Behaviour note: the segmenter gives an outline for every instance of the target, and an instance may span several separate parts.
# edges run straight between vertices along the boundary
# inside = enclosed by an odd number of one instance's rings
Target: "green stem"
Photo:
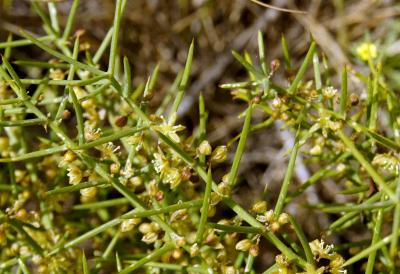
[[[353,155],[365,169],[372,178],[374,182],[378,184],[382,190],[384,192],[389,196],[392,201],[397,203],[399,201],[395,194],[392,191],[387,185],[382,178],[375,170],[372,166],[364,157],[354,144],[343,132],[344,131],[339,130],[337,133],[338,136],[349,149]]]
[[[298,151],[300,146],[298,141],[296,137],[296,140],[292,149],[288,166],[283,183],[282,184],[281,190],[275,207],[274,214],[277,218],[282,212],[283,208],[285,204],[285,200],[287,196],[288,190],[291,183],[293,174],[295,169],[295,165]]]
[[[152,253],[148,255],[142,259],[120,271],[119,274],[124,274],[131,273],[135,270],[142,267],[143,266],[149,262],[153,261],[168,252],[176,248],[174,243],[170,242],[164,244],[164,246],[158,249],[157,249]]]
[[[244,152],[248,134],[249,134],[250,130],[252,114],[253,106],[254,105],[250,104],[246,112],[246,116],[245,119],[241,133],[239,143],[233,161],[231,170],[229,174],[228,183],[229,186],[234,186],[236,183],[239,168],[241,159]]]
[[[201,244],[203,240],[203,237],[206,226],[208,216],[208,212],[210,203],[210,199],[212,188],[212,179],[211,168],[209,168],[208,171],[207,176],[206,187],[203,200],[201,211],[201,215],[199,224],[196,236],[196,243]]]

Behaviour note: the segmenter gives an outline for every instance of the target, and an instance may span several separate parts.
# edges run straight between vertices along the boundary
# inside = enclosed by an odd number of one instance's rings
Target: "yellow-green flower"
[[[377,57],[377,50],[376,46],[372,43],[364,42],[366,43],[363,43],[357,47],[356,51],[359,58],[364,61],[368,61],[369,59],[373,59]]]

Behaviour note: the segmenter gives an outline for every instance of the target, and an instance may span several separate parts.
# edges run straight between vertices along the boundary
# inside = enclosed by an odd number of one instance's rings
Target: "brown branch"
[[[279,7],[264,3],[260,1],[256,0],[249,0],[261,6],[275,10],[290,13],[303,14],[307,14],[307,12],[298,10],[288,9]]]

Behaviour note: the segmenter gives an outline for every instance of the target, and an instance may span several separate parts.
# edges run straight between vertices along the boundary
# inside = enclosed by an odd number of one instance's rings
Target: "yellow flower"
[[[161,124],[152,126],[154,130],[155,130],[170,138],[170,139],[176,143],[180,143],[180,136],[176,133],[185,129],[185,127],[181,125],[172,125],[171,123],[167,123],[163,120],[162,116],[161,118],[163,121]]]
[[[373,59],[377,57],[377,50],[376,46],[372,43],[368,43],[367,42],[363,43],[357,47],[356,51],[359,58],[364,61],[368,61],[369,59]]]
[[[83,174],[81,170],[76,166],[75,165],[71,165],[71,166],[68,170],[69,183],[73,185],[75,185],[81,182],[82,178],[83,178]]]

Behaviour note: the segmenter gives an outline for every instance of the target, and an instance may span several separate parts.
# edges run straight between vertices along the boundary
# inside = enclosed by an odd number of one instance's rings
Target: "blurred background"
[[[278,58],[282,63],[281,34],[286,37],[295,68],[300,64],[313,36],[327,60],[323,73],[332,74],[333,86],[338,81],[334,74],[346,64],[362,71],[364,67],[353,58],[354,48],[365,40],[373,41],[378,47],[385,69],[384,74],[393,84],[394,89],[400,88],[400,75],[396,71],[400,65],[400,20],[400,6],[396,0],[323,0],[301,1],[281,0],[263,1],[276,6],[304,11],[308,14],[292,14],[264,8],[249,0],[134,0],[127,3],[120,34],[121,55],[127,55],[130,61],[135,85],[145,82],[156,65],[160,63],[160,73],[155,96],[152,101],[154,108],[158,105],[179,71],[184,67],[188,46],[193,38],[196,42],[195,55],[190,84],[179,114],[180,122],[192,130],[198,123],[198,97],[200,92],[204,94],[209,115],[208,140],[214,145],[225,144],[241,131],[243,121],[237,118],[245,106],[233,100],[229,91],[220,89],[219,84],[246,79],[246,73],[230,54],[232,49],[242,52],[246,49],[257,63],[257,30],[264,32],[268,62]],[[236,198],[244,207],[249,207],[254,201],[264,199],[271,201],[276,199],[287,165],[287,153],[293,141],[293,134],[287,130],[282,130],[278,124],[250,135],[241,167],[238,187],[234,190]],[[85,30],[84,39],[94,52],[103,40],[113,20],[115,0],[82,0],[78,10],[76,27]],[[0,0],[0,40],[4,42],[9,32],[17,34],[21,26],[41,36],[41,20],[32,10],[28,0]],[[311,201],[340,202],[341,197],[334,194],[335,185],[328,180],[308,193],[308,197],[299,199],[288,210],[295,214],[304,214],[303,225],[311,238],[321,237],[321,231],[330,223],[329,216],[320,216],[315,223],[309,223],[311,211],[302,205]],[[304,162],[300,154],[295,177],[298,184],[307,179],[319,167]],[[64,25],[72,0],[57,1],[60,20]],[[13,52],[15,58],[28,59],[44,53],[35,48]],[[235,151],[235,143],[231,148],[227,166],[220,166],[221,177],[226,171]],[[287,77],[282,69],[277,72],[275,80],[285,85]],[[349,84],[353,92],[362,93],[363,87],[355,81]],[[264,121],[263,114],[255,112],[253,123]],[[104,56],[103,65],[107,62],[109,56]],[[353,234],[342,237],[355,237],[357,230]]]

